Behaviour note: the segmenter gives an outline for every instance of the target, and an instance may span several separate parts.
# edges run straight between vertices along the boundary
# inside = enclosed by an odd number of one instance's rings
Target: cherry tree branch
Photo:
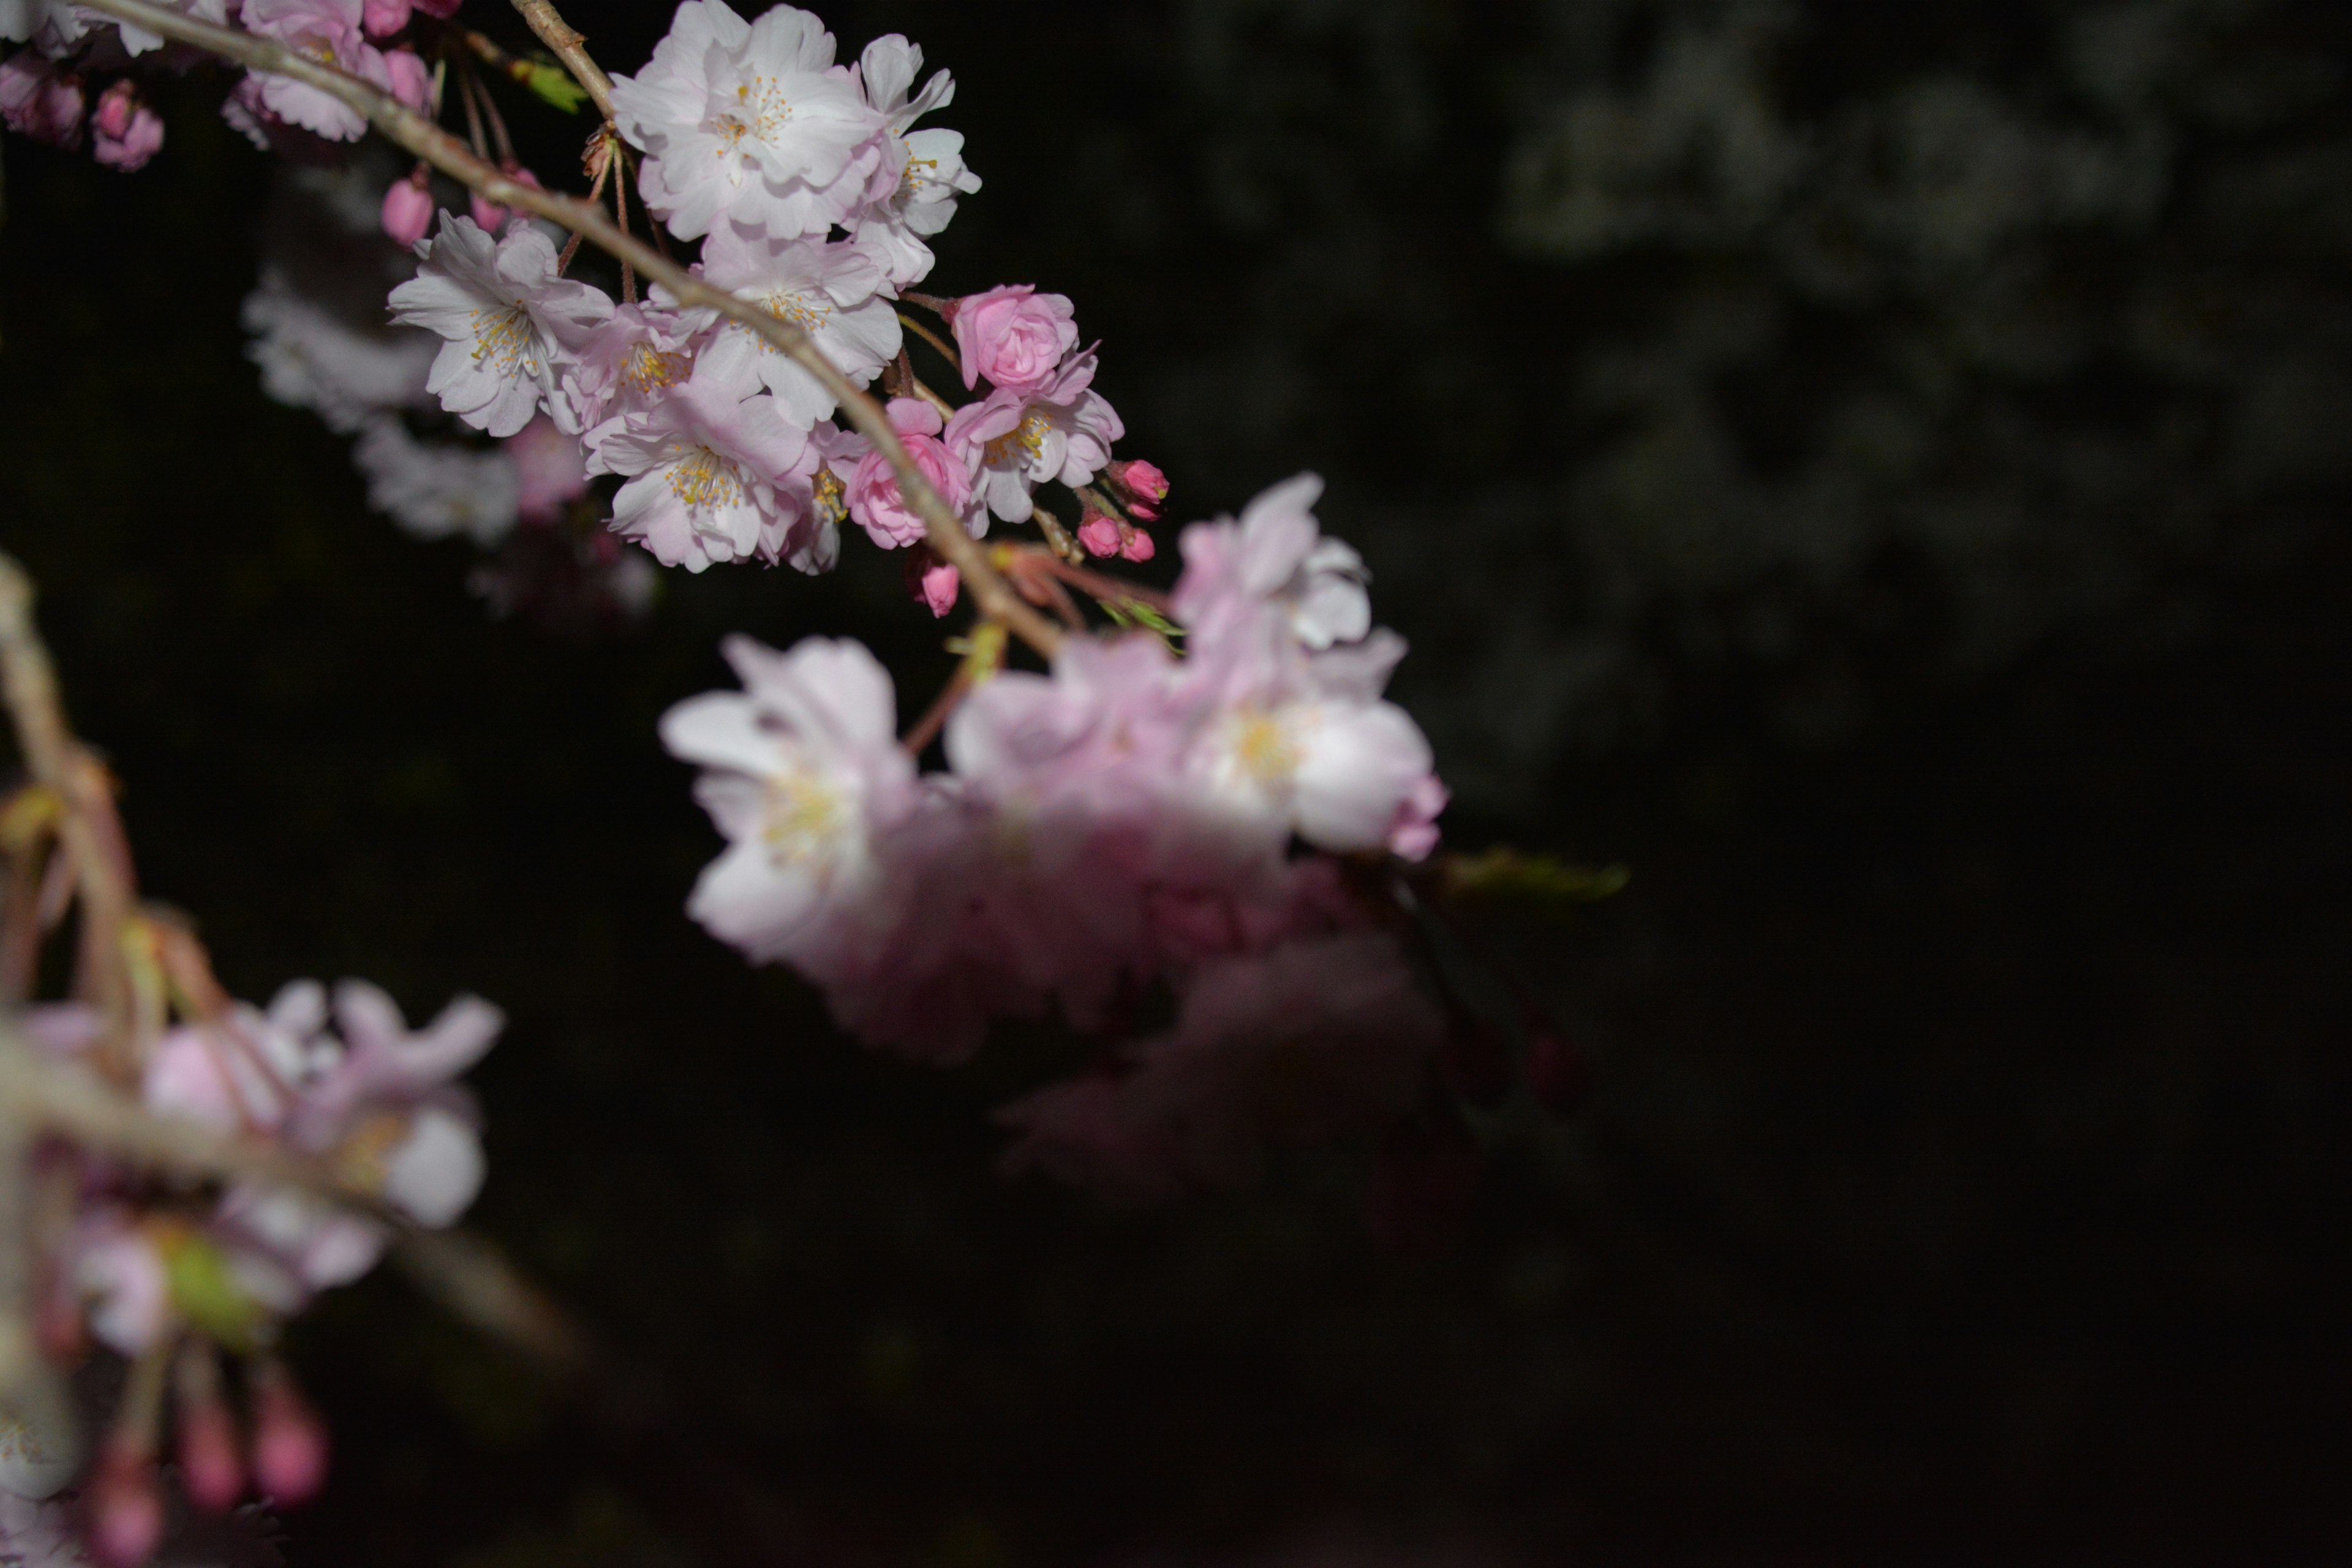
[[[127,854],[104,771],[73,735],[66,721],[52,664],[33,620],[33,583],[13,558],[0,552],[0,689],[32,780],[50,790],[62,805],[58,828],[79,881],[82,905],[82,936],[88,977],[105,1024],[110,1066],[126,1071],[132,1064],[136,999],[123,945],[136,908]]]
[[[266,74],[287,77],[327,93],[366,119],[381,134],[497,205],[528,211],[578,233],[668,291],[683,305],[709,309],[754,332],[811,372],[845,409],[852,424],[883,453],[907,500],[924,520],[928,542],[940,556],[957,567],[983,617],[997,621],[1048,658],[1058,649],[1064,633],[1021,599],[919,469],[878,402],[850,382],[797,326],[699,279],[618,228],[596,205],[524,184],[487,163],[426,118],[358,79],[256,35],[199,20],[151,0],[83,0],[88,7]],[[547,0],[517,0],[536,29],[540,14],[557,27],[598,81],[604,79]]]

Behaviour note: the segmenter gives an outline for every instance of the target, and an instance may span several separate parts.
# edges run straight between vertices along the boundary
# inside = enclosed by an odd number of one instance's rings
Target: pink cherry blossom
[[[1032,285],[1006,285],[956,301],[951,327],[961,356],[966,387],[974,388],[982,377],[996,387],[1018,393],[1039,393],[1048,387],[1078,340],[1073,304],[1066,296],[1039,294]]]
[[[1112,518],[1100,513],[1088,513],[1076,532],[1079,542],[1089,553],[1099,558],[1108,558],[1119,552],[1122,542],[1120,527]]]
[[[424,106],[430,76],[417,56],[404,50],[387,55],[368,39],[364,26],[364,0],[244,0],[240,18],[246,28],[371,82],[415,109]],[[331,141],[356,141],[367,129],[364,118],[337,98],[289,78],[254,73],[238,85],[236,99],[254,116],[295,126]]]
[[[739,636],[723,649],[743,683],[743,692],[713,692],[678,704],[662,719],[661,738],[673,754],[706,768],[696,795],[730,846],[698,881],[688,910],[698,921],[757,961],[785,960],[812,975],[848,979],[885,962],[898,895],[876,845],[917,806],[913,763],[896,742],[893,686],[886,670],[859,645],[812,637],[782,654]]]
[[[128,78],[114,82],[102,96],[90,120],[93,158],[101,164],[128,174],[143,166],[161,150],[165,137],[163,120],[144,100]]]
[[[1130,510],[1139,518],[1148,521],[1159,520],[1161,507],[1171,491],[1171,483],[1164,472],[1148,460],[1134,459],[1110,463],[1106,471],[1110,484],[1127,499]]]
[[[1443,1031],[1443,1016],[1412,984],[1411,966],[1392,938],[1375,932],[1348,932],[1300,941],[1209,965],[1186,984],[1175,1028],[1128,1048],[1124,1073],[1057,1084],[1003,1109],[999,1119],[1024,1134],[1007,1157],[1013,1168],[1037,1167],[1121,1197],[1163,1198],[1192,1188],[1235,1186],[1254,1176],[1273,1147],[1325,1141],[1345,1131],[1376,1126],[1411,1105]]]
[[[814,16],[789,5],[777,5],[749,24],[720,0],[686,0],[643,71],[613,79],[614,107],[622,134],[646,153],[639,187],[645,203],[684,239],[719,232],[727,225],[782,240],[822,236],[862,203],[883,157],[884,121],[867,104],[852,72],[835,65],[835,40]]]
[[[17,51],[0,64],[0,121],[21,135],[68,149],[79,145],[85,121],[85,100],[79,77],[44,57],[40,51],[29,48]]]
[[[387,37],[398,33],[408,25],[412,8],[411,0],[363,0],[363,26],[368,35],[376,37]]]
[[[918,469],[976,538],[986,531],[986,510],[974,506],[971,470],[938,439],[944,425],[936,408],[919,399],[898,398],[887,404],[888,417]],[[898,480],[880,450],[871,450],[857,464],[845,495],[849,514],[879,547],[891,550],[914,543],[925,537],[925,521],[903,497]]]
[[[565,401],[567,416],[558,426],[580,427],[590,454],[590,472],[606,472],[597,454],[607,426],[615,430],[628,416],[647,414],[675,388],[689,380],[707,337],[688,317],[652,303],[622,304],[563,363],[560,396]]]
[[[826,358],[856,384],[866,385],[900,352],[901,328],[892,302],[880,292],[887,281],[870,258],[849,245],[795,240],[772,241],[729,228],[714,232],[704,246],[702,268],[706,280],[755,304],[771,315],[802,327]],[[774,393],[786,416],[804,429],[835,413],[835,399],[814,375],[766,340],[733,321],[721,321],[701,363],[709,374],[745,395],[763,386]]]
[[[569,403],[554,395],[561,370],[613,315],[613,301],[597,289],[559,276],[554,245],[531,225],[516,225],[496,240],[469,220],[444,213],[437,237],[421,246],[418,277],[391,291],[394,321],[428,329],[447,340],[434,364],[427,388],[465,422],[501,437],[520,430],[543,405],[562,425],[571,419]]]
[[[698,374],[648,411],[601,429],[596,457],[604,467],[629,479],[615,500],[613,531],[645,546],[660,563],[698,572],[716,563],[758,558],[773,562],[783,557],[795,532],[809,524],[796,482],[810,447],[807,434],[786,421],[773,398],[764,394],[746,399]]]
[[[978,192],[982,182],[963,165],[961,133],[943,129],[911,130],[917,119],[952,101],[954,83],[946,71],[936,72],[917,92],[912,89],[922,65],[922,50],[897,34],[869,42],[855,71],[869,107],[883,123],[882,150],[862,205],[846,220],[856,246],[872,257],[894,287],[906,288],[928,277],[935,259],[926,239],[941,232],[954,215],[960,195]]]
[[[541,416],[508,441],[504,451],[512,463],[517,483],[516,511],[522,520],[542,523],[556,521],[566,506],[588,493],[588,478],[582,441],[560,430],[551,419]]]
[[[987,398],[959,409],[946,428],[945,444],[975,477],[975,489],[992,515],[1006,521],[1026,521],[1033,514],[1032,495],[1037,485],[1056,481],[1073,487],[1087,484],[1108,460],[1110,448],[1126,432],[1113,407],[1090,387],[1097,363],[1090,351],[1069,359],[1041,389],[1025,393],[999,386]]]

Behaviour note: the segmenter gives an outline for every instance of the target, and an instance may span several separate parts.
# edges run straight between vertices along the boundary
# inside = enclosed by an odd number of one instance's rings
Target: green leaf
[[[562,112],[577,114],[588,100],[586,91],[562,65],[531,60],[519,71],[518,79],[530,91]]]
[[[207,1239],[194,1235],[179,1237],[164,1245],[171,1298],[184,1317],[225,1347],[241,1353],[256,1348],[268,1316],[261,1306],[237,1283],[226,1256]]]
[[[1571,865],[1550,856],[1531,856],[1500,846],[1472,856],[1448,856],[1441,868],[1445,896],[1454,899],[1481,899],[1559,905],[1596,901],[1614,896],[1630,884],[1631,870],[1622,864],[1598,868]]]

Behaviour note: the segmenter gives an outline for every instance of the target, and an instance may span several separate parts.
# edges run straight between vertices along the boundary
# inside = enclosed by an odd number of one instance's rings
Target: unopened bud
[[[1076,537],[1089,554],[1098,558],[1107,558],[1119,552],[1122,542],[1118,524],[1112,519],[1099,513],[1090,513],[1083,521]]]
[[[192,1344],[183,1353],[178,1376],[177,1422],[178,1453],[183,1488],[191,1502],[206,1511],[222,1512],[233,1508],[246,1489],[245,1468],[236,1422],[222,1392],[219,1372],[209,1348]]]
[[[421,163],[414,175],[394,183],[386,193],[382,208],[382,224],[386,236],[405,249],[419,243],[430,227],[437,206],[426,184],[426,171]]]
[[[1148,460],[1136,459],[1111,463],[1107,472],[1114,487],[1124,492],[1135,514],[1146,521],[1158,521],[1161,505],[1171,491],[1170,481],[1162,470]]]
[[[1538,1024],[1529,1028],[1526,1073],[1529,1091],[1538,1101],[1555,1115],[1565,1117],[1579,1111],[1590,1097],[1592,1086],[1592,1073],[1589,1060],[1583,1052],[1551,1026]]]
[[[89,1539],[96,1556],[108,1568],[139,1568],[152,1558],[163,1535],[165,1518],[152,1454],[143,1444],[111,1439],[100,1455],[88,1494]]]
[[[365,0],[363,10],[363,26],[369,36],[376,37],[389,37],[399,32],[408,25],[412,7],[409,0]]]
[[[1118,529],[1119,543],[1118,552],[1125,560],[1139,563],[1151,560],[1156,555],[1156,543],[1151,535],[1146,531],[1122,523]]]
[[[928,546],[919,545],[907,551],[902,570],[909,596],[926,605],[936,618],[942,618],[954,607],[960,594],[960,570],[938,557]]]
[[[486,230],[494,233],[505,225],[511,214],[511,209],[490,202],[477,191],[471,197],[471,208],[475,222]],[[501,172],[515,184],[537,190],[543,190],[544,186],[530,171],[516,163],[509,163],[502,165]]]
[[[255,1431],[252,1465],[258,1491],[274,1505],[280,1507],[297,1506],[315,1496],[323,1485],[328,1463],[328,1435],[322,1422],[306,1402],[286,1371],[274,1363],[266,1363],[257,1371],[253,1395]]]

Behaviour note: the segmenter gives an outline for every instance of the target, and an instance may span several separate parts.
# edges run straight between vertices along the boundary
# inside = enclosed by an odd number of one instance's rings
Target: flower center
[[[675,495],[690,509],[722,508],[742,504],[746,493],[740,473],[733,463],[705,445],[688,451],[671,467],[668,482]]]
[[[518,371],[535,379],[541,373],[539,336],[529,312],[518,303],[502,309],[484,308],[471,312],[471,326],[475,342],[471,356],[478,366],[485,363],[502,375],[512,375]]]
[[[813,481],[813,493],[815,510],[823,521],[837,525],[846,518],[845,488],[842,480],[828,468],[819,468]]]
[[[1013,466],[1023,454],[1031,460],[1042,458],[1045,439],[1052,427],[1052,421],[1041,411],[1032,408],[1013,430],[990,442],[982,451],[985,466],[995,468]]]
[[[622,375],[628,385],[641,396],[648,398],[684,381],[691,370],[691,356],[682,353],[665,353],[656,350],[649,342],[639,342],[631,347]]]
[[[1243,772],[1261,787],[1271,789],[1287,783],[1303,761],[1303,753],[1295,737],[1276,714],[1260,710],[1247,710],[1238,716],[1233,743],[1234,754]]]
[[[828,787],[823,777],[813,770],[797,769],[766,780],[766,811],[762,836],[773,860],[782,868],[826,858],[848,816],[841,793]]]

